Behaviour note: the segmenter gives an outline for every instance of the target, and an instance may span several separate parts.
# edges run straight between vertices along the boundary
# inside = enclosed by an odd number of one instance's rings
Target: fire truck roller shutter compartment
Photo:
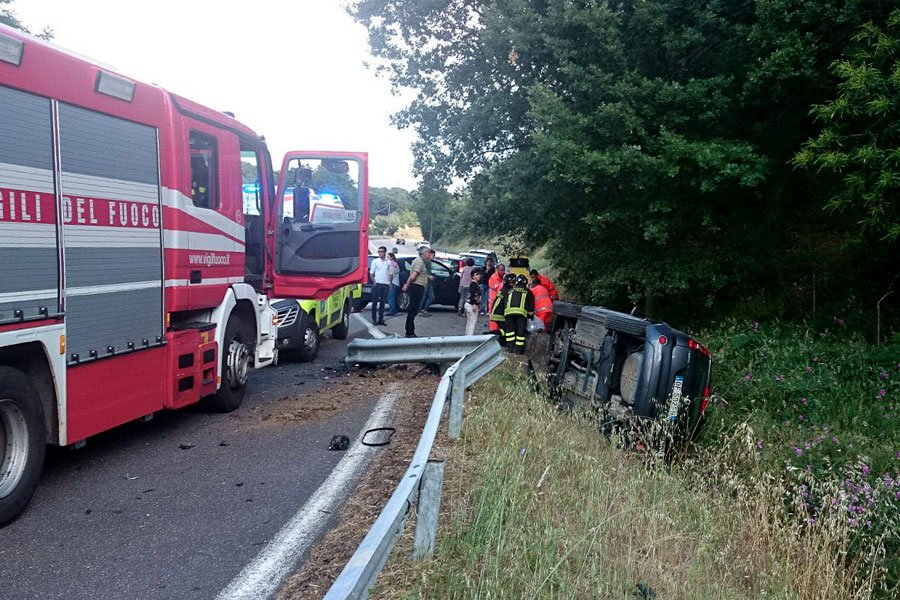
[[[51,104],[48,99],[0,86],[0,213],[0,324],[36,319],[59,314],[59,283],[56,204],[54,190]]]
[[[163,339],[161,220],[157,132],[154,128],[73,106],[59,103],[59,125],[62,207],[66,273],[67,361],[72,365],[126,351],[161,345]]]

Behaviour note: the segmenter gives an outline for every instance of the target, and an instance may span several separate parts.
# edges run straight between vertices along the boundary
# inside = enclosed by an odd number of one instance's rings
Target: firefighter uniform
[[[499,292],[502,288],[504,284],[503,278],[499,273],[495,271],[488,283],[489,288],[488,309],[489,316],[493,314],[493,308],[495,304],[495,300]],[[500,322],[489,317],[488,325],[490,333],[498,333],[500,328],[498,323]]]
[[[507,343],[505,308],[508,295],[512,289],[515,281],[515,275],[509,273],[504,276],[502,285],[498,290],[491,305],[489,317],[489,323],[495,326],[490,330],[497,333],[499,337],[499,344],[504,347]]]
[[[507,347],[514,347],[517,353],[524,354],[528,320],[535,315],[535,303],[534,296],[527,286],[527,279],[521,275],[517,277],[515,287],[506,295],[504,314],[505,319],[504,326]]]
[[[542,322],[545,330],[549,330],[549,323],[552,316],[552,308],[553,302],[548,291],[543,285],[538,284],[531,287],[531,291],[534,297],[534,309],[535,317],[539,318]]]

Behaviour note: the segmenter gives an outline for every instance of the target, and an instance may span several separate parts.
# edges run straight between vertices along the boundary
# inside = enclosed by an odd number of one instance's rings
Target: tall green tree
[[[418,90],[417,98],[394,118],[398,125],[415,127],[421,138],[415,147],[417,172],[441,184],[460,177],[468,182],[470,203],[457,201],[458,216],[481,215],[466,225],[487,234],[521,231],[535,244],[549,243],[563,281],[584,300],[619,306],[640,301],[651,312],[695,317],[745,303],[750,296],[765,299],[767,310],[797,311],[796,286],[820,269],[853,271],[840,251],[848,234],[844,225],[822,210],[822,182],[792,168],[791,157],[814,130],[808,107],[826,100],[835,80],[827,66],[842,53],[854,30],[864,19],[883,20],[888,4],[877,0],[642,0],[578,1],[526,0],[358,0],[350,10],[368,28],[373,51],[396,86]]]
[[[881,241],[896,251],[900,235],[900,8],[891,13],[884,28],[872,22],[866,23],[855,36],[848,56],[833,63],[832,68],[839,80],[836,98],[813,107],[812,114],[822,126],[821,132],[805,144],[795,157],[795,164],[837,175],[836,193],[828,201],[828,209],[851,215],[857,220],[860,239]]]

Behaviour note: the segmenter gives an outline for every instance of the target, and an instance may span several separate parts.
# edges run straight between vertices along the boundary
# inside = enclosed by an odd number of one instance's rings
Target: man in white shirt
[[[394,269],[391,261],[386,258],[386,247],[382,246],[378,248],[378,256],[372,260],[369,270],[370,279],[374,285],[373,289],[372,312],[372,321],[379,325],[385,325],[384,316],[387,295],[394,275]],[[376,312],[378,317],[376,322]]]

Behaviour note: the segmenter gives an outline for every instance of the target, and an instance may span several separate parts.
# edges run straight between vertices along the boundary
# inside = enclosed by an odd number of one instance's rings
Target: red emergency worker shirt
[[[534,309],[535,317],[540,318],[544,325],[545,330],[549,328],[549,322],[552,315],[552,306],[553,302],[547,289],[542,285],[536,285],[531,288],[534,299]]]
[[[545,275],[538,274],[537,278],[542,286],[548,291],[551,301],[559,301],[559,294],[557,289],[552,282]]]

